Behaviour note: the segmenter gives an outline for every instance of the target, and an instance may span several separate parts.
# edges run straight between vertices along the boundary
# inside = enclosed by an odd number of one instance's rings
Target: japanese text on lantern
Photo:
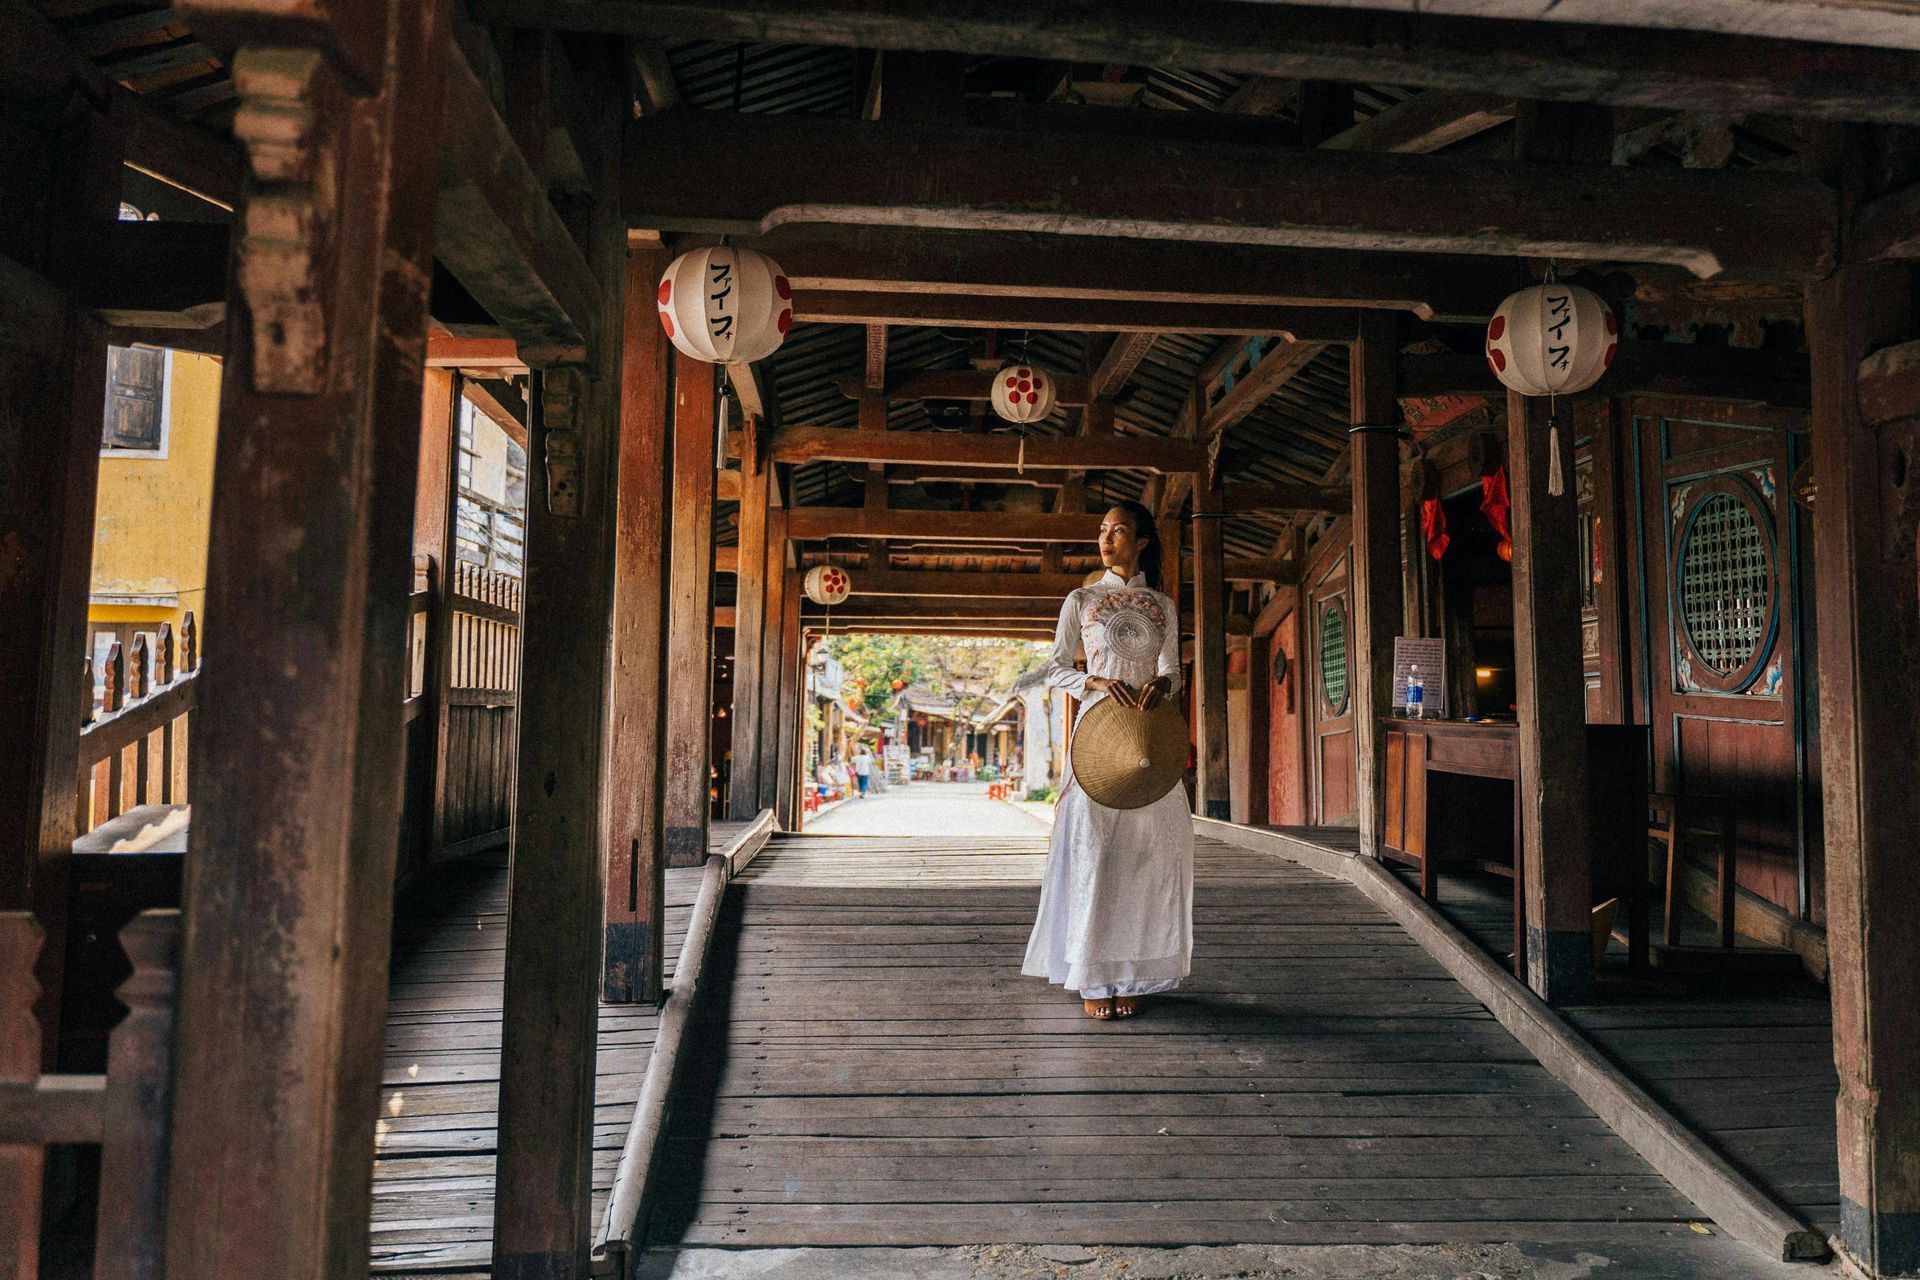
[[[727,312],[727,302],[733,291],[733,265],[731,260],[716,260],[709,264],[709,271],[713,278],[709,298],[713,305],[708,312],[708,321],[715,337],[727,337],[731,335],[735,317]]]
[[[1547,348],[1550,365],[1556,369],[1568,368],[1572,344],[1552,345],[1564,339],[1564,332],[1572,320],[1572,294],[1547,294],[1546,299],[1548,313],[1552,320],[1545,328],[1551,340]]]

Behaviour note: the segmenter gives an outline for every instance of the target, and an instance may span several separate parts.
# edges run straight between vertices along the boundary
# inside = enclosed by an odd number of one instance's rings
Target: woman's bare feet
[[[1113,999],[1113,1016],[1119,1018],[1130,1018],[1137,1013],[1139,1005],[1137,997],[1127,996],[1118,996]]]
[[[1083,1010],[1087,1016],[1100,1020],[1109,1020],[1115,1016],[1115,1001],[1109,998],[1083,1000]]]

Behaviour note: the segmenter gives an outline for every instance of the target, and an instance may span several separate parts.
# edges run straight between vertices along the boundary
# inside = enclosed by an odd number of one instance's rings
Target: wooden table
[[[1395,718],[1383,720],[1387,779],[1384,793],[1383,852],[1387,857],[1419,869],[1422,898],[1437,901],[1437,865],[1441,859],[1434,845],[1434,825],[1428,799],[1428,775],[1435,772],[1503,780],[1511,784],[1512,861],[1489,858],[1452,858],[1513,880],[1513,967],[1516,975],[1525,977],[1525,916],[1517,724],[1510,722],[1471,722],[1455,720],[1412,720]]]

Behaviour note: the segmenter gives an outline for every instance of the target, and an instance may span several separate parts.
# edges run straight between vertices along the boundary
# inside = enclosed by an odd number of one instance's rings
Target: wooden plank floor
[[[1081,1016],[1078,999],[1018,973],[1044,863],[1044,839],[795,837],[778,837],[730,890],[665,1160],[664,1196],[652,1220],[655,1245],[794,1246],[1075,1242],[1117,1244],[1589,1240],[1602,1233],[1660,1232],[1698,1213],[1534,1060],[1405,934],[1350,886],[1269,857],[1202,838],[1197,855],[1195,975],[1178,995],[1153,1001],[1135,1022],[1102,1024]]]
[[[1681,1120],[1816,1229],[1830,1235],[1838,1230],[1839,1200],[1834,1106],[1839,1087],[1832,1055],[1831,1009],[1826,990],[1808,978],[1722,977],[1657,970],[1639,979],[1627,973],[1625,950],[1615,941],[1599,974],[1597,1003],[1561,1010],[1573,1025]],[[1491,953],[1504,958],[1511,948],[1511,883],[1479,872],[1441,872],[1438,909]],[[1713,930],[1707,918],[1689,912],[1691,927],[1682,940],[1708,942]],[[1412,887],[1411,869],[1394,868]]]
[[[490,1262],[499,1055],[508,882],[504,852],[445,867],[412,899],[396,931],[390,990],[382,1111],[376,1134],[371,1269],[378,1273],[472,1272]],[[601,1213],[653,1044],[658,1014],[653,1008],[605,1007],[601,1010],[594,1144],[595,1223]],[[665,951],[670,979],[702,871],[668,871]],[[711,848],[721,850],[745,824],[715,824]]]

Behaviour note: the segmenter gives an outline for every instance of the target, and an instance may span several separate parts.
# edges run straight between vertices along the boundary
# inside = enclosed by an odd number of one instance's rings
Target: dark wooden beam
[[[874,324],[866,327],[865,362],[863,389],[869,391],[880,391],[886,388],[887,352],[887,327],[883,324]]]
[[[1051,640],[1056,632],[1052,622],[1043,625],[1019,622],[921,621],[850,621],[843,625],[836,619],[829,624],[832,633],[875,634],[945,635],[977,636],[1008,639]],[[829,628],[823,619],[805,625],[816,636]]]
[[[1112,339],[1090,378],[1088,390],[1091,398],[1100,401],[1111,401],[1116,398],[1155,343],[1159,335],[1149,331],[1136,333],[1118,334]]]
[[[1348,489],[1333,487],[1269,482],[1265,483],[1235,483],[1222,486],[1224,510],[1234,513],[1301,512],[1344,514],[1351,509],[1352,495]]]
[[[284,5],[233,4],[239,121],[298,120],[297,129],[240,130],[256,180],[241,204],[239,250],[229,331],[208,538],[206,680],[224,694],[204,699],[195,728],[193,791],[168,1153],[166,1273],[216,1280],[354,1272],[366,1267],[375,1122],[378,1117],[395,870],[402,815],[403,714],[425,343],[450,4],[391,0],[343,0],[290,17]],[[207,6],[179,7],[196,27]]]
[[[790,569],[787,530],[789,509],[775,506],[768,514],[766,581],[759,690],[759,761],[756,810],[773,807],[777,792],[778,762],[782,747],[780,728],[780,706],[783,689],[784,637],[790,597],[799,591],[799,584]]]
[[[1515,105],[1512,97],[1471,90],[1429,90],[1387,108],[1321,142],[1324,149],[1425,154],[1439,150],[1514,119]]]
[[[1297,341],[1283,341],[1277,347],[1270,349],[1237,380],[1221,399],[1214,403],[1201,414],[1195,435],[1196,440],[1204,442],[1224,433],[1263,404],[1282,386],[1291,380],[1318,356],[1323,348],[1322,344]]]
[[[1299,571],[1297,560],[1288,558],[1257,559],[1253,558],[1230,559],[1224,561],[1223,577],[1230,582],[1268,582],[1285,585],[1298,583]]]
[[[887,402],[896,402],[929,399],[964,401],[985,401],[990,399],[995,372],[990,370],[954,369],[912,373],[883,388]],[[1087,376],[1078,374],[1056,374],[1056,402],[1063,407],[1083,407],[1089,397]],[[843,393],[849,390],[859,391],[864,389],[851,378],[841,382]]]
[[[741,491],[738,514],[738,544],[734,549],[737,568],[731,754],[727,813],[731,820],[750,820],[758,811],[758,784],[761,743],[760,689],[767,596],[766,581],[768,530],[773,482],[773,463],[746,457],[741,464]]]
[[[699,866],[707,855],[710,818],[709,774],[712,709],[713,510],[715,498],[715,373],[712,367],[676,354],[673,467],[672,558],[668,627],[669,643],[667,698],[665,849],[668,866]]]
[[[584,359],[602,306],[599,286],[580,248],[549,199],[545,181],[532,169],[482,82],[456,45],[448,44],[447,138],[438,158],[441,189],[435,237],[437,258],[467,291],[519,345],[522,356],[531,364]]]
[[[850,573],[853,597],[977,598],[1037,599],[1058,602],[1083,584],[1083,574],[1009,572],[953,571],[857,570]]]
[[[1226,610],[1220,494],[1217,486],[1196,482],[1194,487],[1193,556],[1193,606],[1190,624],[1194,638],[1194,724],[1196,760],[1195,811],[1205,817],[1229,820],[1231,793],[1228,744]]]
[[[721,5],[682,0],[482,0],[477,10],[499,24],[545,25],[580,31],[889,49],[941,49],[1063,62],[1157,64],[1177,55],[1180,65],[1285,80],[1328,80],[1482,91],[1493,85],[1521,97],[1675,109],[1721,110],[1734,101],[1748,111],[1920,124],[1920,63],[1908,49],[1877,49],[1705,32],[1384,12],[1375,9],[1199,0],[1170,9],[1151,0],[1123,0],[1086,10],[1049,12],[1043,24],[1021,0],[982,0],[961,13],[938,1],[833,0],[796,7],[773,0],[729,0]],[[1876,9],[1852,27],[1862,46],[1888,28],[1888,11]],[[1832,9],[1807,5],[1809,23],[1825,22]]]
[[[669,768],[663,766],[670,721],[668,714],[670,655],[684,642],[668,632],[669,584],[680,548],[674,536],[676,493],[670,493],[680,440],[677,405],[670,405],[672,350],[655,316],[654,289],[669,257],[661,246],[630,247],[623,286],[625,343],[620,362],[618,457],[614,491],[613,604],[607,754],[610,777],[621,780],[609,792],[600,997],[607,1004],[654,1004],[660,1000],[664,979],[664,870],[667,860],[662,836]],[[698,544],[711,550],[710,521]],[[711,367],[702,365],[710,387]]]
[[[906,292],[1122,301],[1316,307],[1375,307],[1410,311],[1423,318],[1489,318],[1505,295],[1525,283],[1521,263],[1493,264],[1481,257],[1455,254],[1386,253],[1100,236],[1069,236],[1007,231],[949,231],[879,226],[819,226],[796,224],[739,242],[767,253],[780,263],[797,290],[828,293]]]
[[[634,226],[710,233],[763,234],[791,220],[957,230],[1016,230],[1355,249],[1584,258],[1673,264],[1703,277],[1730,271],[1812,278],[1832,267],[1836,220],[1834,193],[1823,184],[1794,174],[1601,168],[1581,174],[1582,201],[1564,199],[1564,171],[1547,165],[1372,153],[1170,144],[1153,148],[1081,137],[905,127],[812,117],[674,112],[631,125],[626,146],[628,214]],[[901,310],[900,323],[950,322],[971,312],[926,296],[914,309],[818,294],[796,306],[796,317],[873,322]],[[716,185],[678,159],[702,151],[730,156],[734,181]],[[1116,316],[1110,328],[1152,329]],[[1313,340],[1282,323],[1264,329]],[[1023,163],[1004,165],[1001,156],[1018,153]]]
[[[893,510],[872,513],[862,509],[830,507],[796,507],[791,510],[788,533],[795,541],[819,541],[828,538],[881,538],[931,542],[985,542],[998,543],[1057,542],[1096,543],[1101,515]]]
[[[971,598],[944,596],[910,596],[856,597],[828,609],[810,604],[803,607],[803,616],[809,618],[822,617],[870,620],[894,619],[911,620],[1019,620],[1053,622],[1059,614],[1061,601],[1068,592],[1063,592],[1057,597],[1023,598],[1019,597]]]
[[[1808,403],[1810,376],[1808,357],[1794,352],[1646,341],[1623,341],[1613,364],[1591,394],[1620,396],[1637,392],[1755,401],[1787,407],[1803,407]],[[1480,353],[1405,354],[1398,358],[1397,394],[1402,397],[1457,395],[1504,396],[1505,392]]]
[[[87,231],[95,250],[82,261],[67,285],[74,304],[93,311],[105,323],[117,326],[196,329],[211,325],[224,318],[232,228],[225,224],[118,220],[96,224]]]
[[[962,434],[909,431],[861,431],[827,427],[794,426],[781,429],[772,436],[771,456],[775,461],[797,463],[823,461],[949,465],[1016,471],[1026,465],[1042,468],[1125,469],[1184,473],[1204,464],[1204,450],[1195,443],[1142,436],[1079,437],[1021,436],[1010,434]],[[737,432],[729,435],[729,453],[735,456],[743,444]]]
[[[802,290],[794,295],[794,316],[797,321],[843,324],[1005,329],[1063,329],[1090,332],[1154,332],[1257,335],[1288,334],[1305,340],[1344,341],[1352,334],[1351,311],[1217,304],[1151,303],[1033,297],[970,296],[948,292],[913,294],[892,291],[831,293]]]

